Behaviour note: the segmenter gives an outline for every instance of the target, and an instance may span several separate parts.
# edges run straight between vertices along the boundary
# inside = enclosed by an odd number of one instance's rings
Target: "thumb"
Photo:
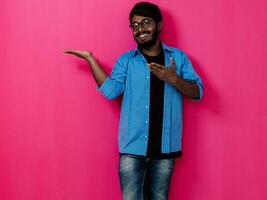
[[[176,68],[176,65],[173,57],[170,57],[170,62],[172,67]]]

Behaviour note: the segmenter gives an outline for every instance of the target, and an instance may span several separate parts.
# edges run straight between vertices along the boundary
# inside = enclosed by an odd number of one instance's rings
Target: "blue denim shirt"
[[[119,144],[119,152],[146,156],[148,142],[149,126],[150,90],[150,72],[146,60],[138,48],[135,49],[125,52],[119,57],[114,65],[111,73],[100,87],[96,87],[106,98],[111,99],[115,98],[123,94],[120,118],[118,142]],[[162,136],[161,153],[169,153],[171,152],[180,151],[182,147],[181,141],[182,137],[182,94],[171,84],[165,81],[164,90],[164,104],[163,115]],[[176,64],[176,73],[184,79],[197,84],[199,88],[199,98],[193,100],[197,101],[201,99],[203,94],[203,86],[202,81],[195,71],[190,61],[184,52],[176,48],[168,46],[162,42],[165,58],[165,66],[171,66],[170,61],[170,57],[173,57]]]

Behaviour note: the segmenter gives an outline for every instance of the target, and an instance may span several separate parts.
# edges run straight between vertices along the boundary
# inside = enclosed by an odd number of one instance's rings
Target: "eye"
[[[143,21],[143,25],[144,27],[148,27],[150,24],[150,20],[147,19]]]
[[[133,26],[136,30],[137,29],[139,25],[138,23],[134,23]]]
[[[132,29],[136,30],[136,28],[137,30],[139,26],[138,23],[132,23],[131,25]]]

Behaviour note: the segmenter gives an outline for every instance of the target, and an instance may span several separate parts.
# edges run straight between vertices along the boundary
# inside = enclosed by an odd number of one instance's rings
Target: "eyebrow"
[[[145,20],[151,20],[153,18],[147,18],[149,17],[142,19],[140,22],[136,21],[131,22],[133,23],[140,23]]]

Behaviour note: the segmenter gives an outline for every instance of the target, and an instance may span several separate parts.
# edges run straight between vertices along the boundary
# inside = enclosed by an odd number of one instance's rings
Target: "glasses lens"
[[[152,20],[148,19],[144,19],[144,20],[140,22],[142,23],[135,22],[130,25],[131,29],[135,31],[137,31],[137,29],[138,31],[140,24],[142,28],[149,28],[151,24]]]
[[[144,28],[148,28],[150,25],[151,21],[148,19],[144,19],[146,20],[142,21],[142,27]]]
[[[129,26],[133,29],[131,30],[138,30],[139,26],[139,24],[137,23],[133,23]]]

